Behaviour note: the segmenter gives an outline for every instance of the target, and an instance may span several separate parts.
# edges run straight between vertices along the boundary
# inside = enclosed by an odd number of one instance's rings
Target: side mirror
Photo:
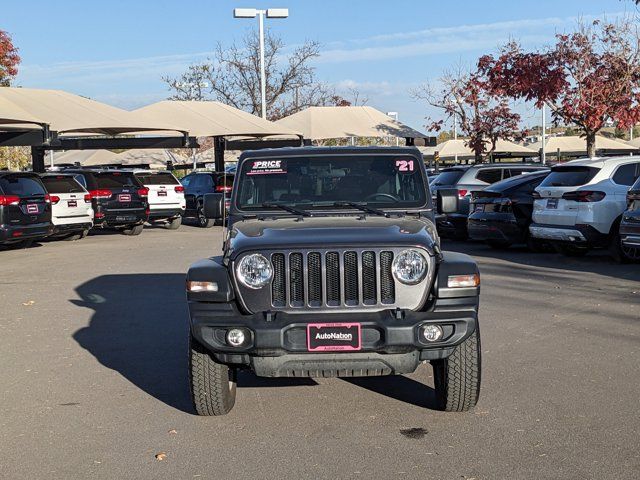
[[[204,216],[209,219],[217,220],[223,218],[224,206],[224,195],[220,193],[214,193],[210,194],[205,194],[203,204]]]
[[[437,213],[442,214],[446,214],[457,213],[459,206],[458,189],[441,189],[437,191]]]

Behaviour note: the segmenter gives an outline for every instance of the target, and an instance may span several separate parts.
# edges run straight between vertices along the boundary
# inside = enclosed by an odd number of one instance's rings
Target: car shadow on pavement
[[[399,401],[423,408],[434,410],[438,410],[438,405],[435,390],[431,387],[409,377],[401,375],[394,376],[374,377],[363,377],[343,378],[342,380],[354,385]]]
[[[184,289],[185,276],[181,274],[116,274],[100,276],[84,283],[75,289],[81,300],[70,300],[77,306],[92,309],[94,313],[88,326],[75,332],[73,338],[104,366],[118,372],[133,384],[155,398],[174,408],[189,413],[194,413],[189,391],[188,374],[188,312]],[[238,387],[243,388],[312,386],[318,384],[311,379],[262,379],[248,372],[241,372],[238,377]]]
[[[115,274],[97,277],[78,286],[75,290],[82,300],[71,300],[72,304],[94,310],[93,315],[88,326],[75,332],[73,338],[104,366],[118,372],[129,381],[147,393],[168,405],[185,412],[193,413],[188,387],[188,313],[184,290],[184,274]]]

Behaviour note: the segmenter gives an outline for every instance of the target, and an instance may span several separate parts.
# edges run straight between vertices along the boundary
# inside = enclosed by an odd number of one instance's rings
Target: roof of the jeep
[[[304,156],[337,155],[362,155],[366,154],[370,155],[389,154],[406,155],[410,154],[422,158],[420,151],[415,147],[382,147],[378,146],[364,147],[355,147],[351,146],[341,147],[323,147],[305,146],[303,147],[289,147],[244,151],[239,158],[239,164],[246,158],[252,158]]]

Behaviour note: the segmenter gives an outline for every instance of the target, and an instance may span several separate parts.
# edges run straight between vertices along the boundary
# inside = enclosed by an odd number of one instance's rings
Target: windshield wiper
[[[345,202],[336,202],[332,205],[335,207],[344,207],[346,206],[354,208],[364,212],[389,218],[389,214],[381,210],[370,207],[363,203],[353,202],[343,201]]]
[[[265,202],[256,206],[260,208],[264,207],[269,208],[279,208],[288,212],[305,217],[310,217],[314,215],[306,210],[299,209],[283,204],[269,202]]]

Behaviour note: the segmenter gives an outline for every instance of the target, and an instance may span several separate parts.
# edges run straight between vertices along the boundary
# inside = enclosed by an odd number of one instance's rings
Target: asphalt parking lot
[[[149,228],[138,238],[111,234],[93,235],[79,242],[51,242],[28,250],[0,252],[0,440],[0,478],[36,478],[268,478],[565,479],[628,479],[640,477],[640,373],[640,265],[615,265],[602,255],[573,259],[550,254],[536,256],[519,249],[499,253],[478,244],[445,243],[443,247],[470,253],[479,261],[483,278],[481,321],[483,344],[483,382],[480,402],[473,412],[464,414],[435,412],[430,367],[424,366],[411,376],[366,379],[268,380],[241,374],[236,406],[226,418],[200,418],[191,411],[187,382],[187,315],[183,289],[184,273],[191,262],[220,250],[221,228],[206,230],[185,226],[178,231]]]

